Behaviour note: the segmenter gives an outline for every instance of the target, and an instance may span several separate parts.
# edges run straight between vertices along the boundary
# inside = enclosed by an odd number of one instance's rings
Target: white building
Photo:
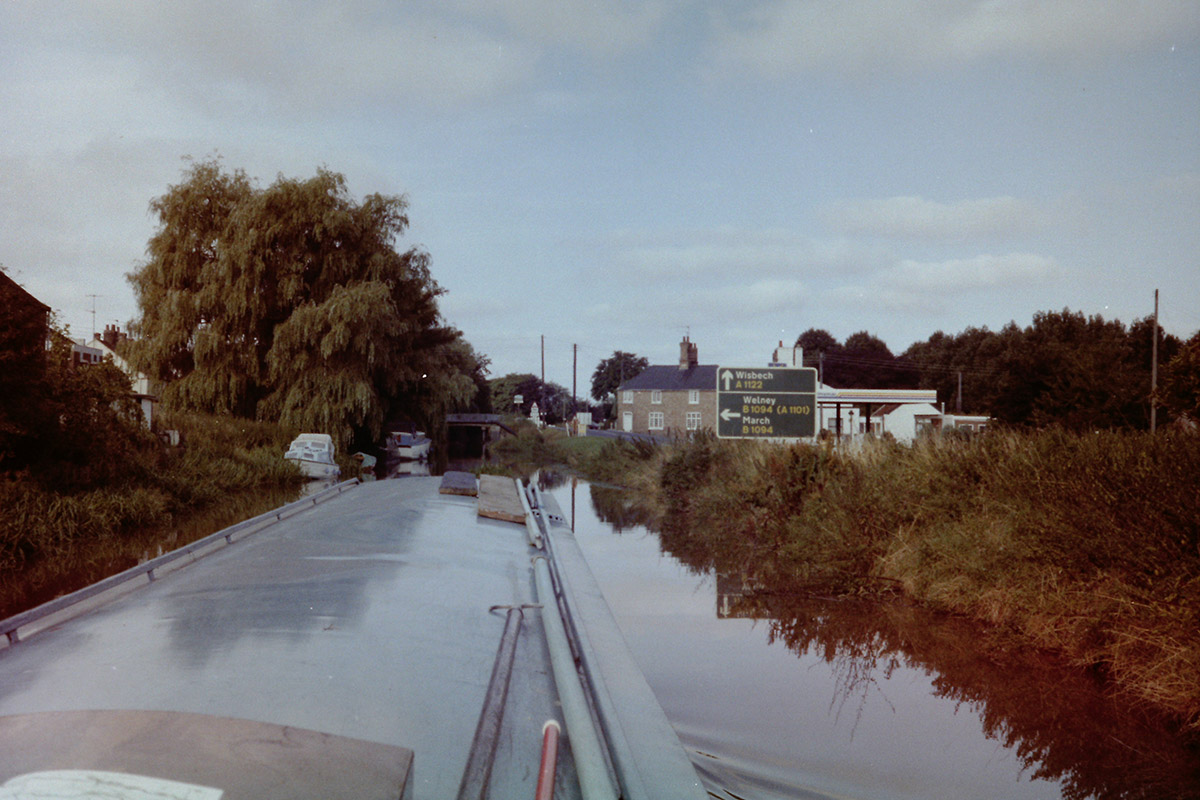
[[[104,356],[111,357],[115,365],[130,378],[132,395],[140,405],[146,427],[153,429],[153,423],[159,399],[157,388],[147,376],[133,369],[129,362],[118,354],[115,348],[124,335],[113,326],[108,326],[103,334],[94,334],[93,339],[87,344],[88,348],[98,351]]]
[[[822,385],[819,394],[819,428],[834,435],[840,433],[844,437],[856,438],[870,433],[877,436],[888,434],[900,443],[910,443],[920,437],[951,431],[974,433],[985,431],[991,419],[983,415],[946,414],[936,407],[936,390],[865,390],[859,389],[841,390]]]
[[[843,438],[855,439],[869,433],[878,436],[889,434],[899,442],[912,443],[918,436],[932,434],[943,430],[984,431],[989,421],[987,416],[948,415],[939,410],[936,390],[908,389],[838,389],[818,382],[817,397],[818,431]],[[772,354],[770,367],[800,367],[803,363],[803,353],[800,347],[787,348],[781,341]]]

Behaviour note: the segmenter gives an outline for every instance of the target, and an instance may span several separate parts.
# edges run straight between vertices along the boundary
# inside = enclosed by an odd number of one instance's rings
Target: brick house
[[[0,331],[3,335],[5,351],[40,352],[44,350],[49,328],[50,308],[29,293],[2,271],[0,271],[0,308],[3,314]]]
[[[717,365],[702,365],[698,363],[698,348],[686,335],[680,344],[680,361],[674,365],[651,365],[637,376],[621,384],[617,392],[616,415],[619,429],[628,432],[660,435],[685,436],[702,429],[715,429]]]
[[[5,463],[27,444],[40,423],[36,404],[30,402],[30,386],[41,383],[45,373],[47,344],[50,327],[50,308],[26,291],[0,269],[0,464]]]

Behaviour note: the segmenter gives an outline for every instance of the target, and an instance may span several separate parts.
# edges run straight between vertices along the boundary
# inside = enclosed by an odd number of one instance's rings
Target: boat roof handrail
[[[359,480],[355,478],[333,485],[311,495],[235,524],[85,587],[4,619],[0,621],[0,630],[8,639],[10,645],[17,642],[19,629],[31,623],[93,597],[143,575],[151,581],[155,580],[154,571],[184,556],[205,548],[223,539],[231,544],[233,534],[266,522],[278,521],[358,484]]]

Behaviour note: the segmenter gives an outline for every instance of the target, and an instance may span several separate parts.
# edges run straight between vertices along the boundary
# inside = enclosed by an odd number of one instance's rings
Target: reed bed
[[[981,621],[986,637],[1000,647],[1027,646],[1053,650],[1106,676],[1115,690],[1177,717],[1195,731],[1200,725],[1200,436],[1103,432],[1085,435],[1047,431],[1033,433],[997,432],[974,439],[925,440],[909,447],[878,440],[847,451],[803,445],[787,447],[701,438],[647,456],[627,476],[645,506],[654,509],[665,544],[673,551],[719,554],[724,563],[743,564],[763,580],[786,581],[792,590],[820,594],[895,596]]]
[[[232,524],[223,508],[244,509],[247,517],[265,510],[255,497],[278,506],[299,489],[302,479],[295,467],[281,459],[290,435],[273,425],[219,417],[180,415],[167,422],[182,433],[183,446],[169,450],[154,443],[132,454],[120,479],[103,485],[72,488],[49,485],[30,473],[0,473],[0,619],[131,566],[158,542],[187,543],[178,536],[186,519],[212,511],[212,525]],[[204,529],[186,534],[187,541],[211,532]]]

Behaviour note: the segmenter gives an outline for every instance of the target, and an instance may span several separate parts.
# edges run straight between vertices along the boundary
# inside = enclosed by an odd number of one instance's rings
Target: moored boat
[[[409,432],[405,431],[391,431],[388,435],[386,444],[389,455],[402,460],[423,460],[427,458],[432,442],[422,431]]]
[[[377,462],[376,456],[362,452],[356,452],[350,457],[360,464],[363,472],[368,473],[373,473]]]
[[[296,463],[303,474],[311,479],[320,479],[336,477],[341,473],[334,459],[335,447],[331,435],[314,433],[302,433],[293,440],[283,458]]]

